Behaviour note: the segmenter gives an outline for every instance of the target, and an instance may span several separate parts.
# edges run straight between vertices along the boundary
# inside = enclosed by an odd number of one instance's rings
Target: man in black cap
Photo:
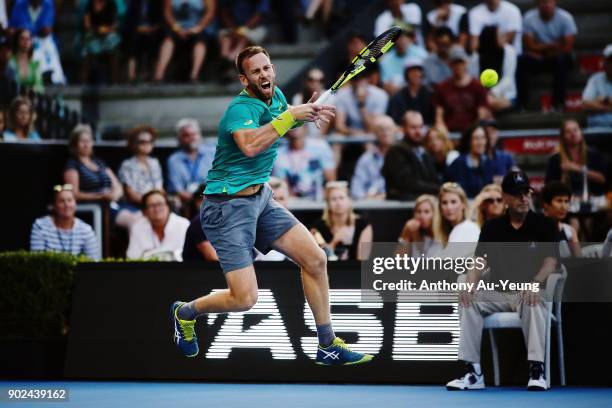
[[[466,362],[466,371],[464,376],[447,383],[448,390],[484,389],[484,378],[480,366],[480,349],[484,317],[496,312],[516,312],[520,315],[529,363],[528,390],[547,390],[547,383],[544,374],[546,315],[542,290],[549,275],[556,270],[558,254],[558,231],[553,220],[530,210],[532,190],[526,174],[519,170],[510,172],[503,178],[502,189],[507,211],[503,216],[486,222],[482,227],[475,257],[484,257],[490,270],[486,281],[496,285],[494,291],[471,290],[459,293],[459,308],[461,331],[458,358]],[[465,281],[477,285],[481,281],[482,270],[470,270]],[[515,290],[508,285],[504,286],[500,282],[511,282],[521,289]]]

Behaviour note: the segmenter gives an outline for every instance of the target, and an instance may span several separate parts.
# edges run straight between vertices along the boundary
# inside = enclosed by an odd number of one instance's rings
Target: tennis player
[[[304,292],[317,326],[318,348],[315,363],[323,365],[349,365],[369,362],[374,356],[351,351],[342,339],[335,336],[331,323],[326,256],[307,229],[286,209],[274,200],[271,188],[267,183],[275,161],[280,138],[289,130],[306,122],[327,122],[335,116],[335,107],[327,105],[315,106],[316,94],[306,104],[289,106],[283,93],[275,84],[275,69],[266,50],[258,45],[245,48],[238,56],[236,62],[240,81],[244,88],[231,102],[220,122],[218,140],[212,168],[208,174],[204,200],[200,215],[204,231],[216,251],[229,288],[204,296],[187,303],[177,301],[170,307],[174,323],[174,342],[186,357],[195,357],[199,350],[194,328],[197,318],[208,313],[220,313],[246,311],[255,305],[258,295],[258,287],[253,262],[256,256],[256,248],[264,254],[273,248],[285,254],[300,266]]]

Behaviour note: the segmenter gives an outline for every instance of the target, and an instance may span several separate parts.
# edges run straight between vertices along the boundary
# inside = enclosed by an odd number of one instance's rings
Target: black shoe
[[[528,391],[544,391],[548,389],[548,385],[544,375],[544,363],[535,361],[530,361],[529,372],[529,379],[527,387]]]

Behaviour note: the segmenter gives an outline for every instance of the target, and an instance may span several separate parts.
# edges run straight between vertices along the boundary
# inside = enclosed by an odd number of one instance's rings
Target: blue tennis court
[[[381,406],[385,408],[427,407],[478,407],[515,408],[519,406],[535,406],[539,408],[582,407],[609,407],[612,402],[612,388],[579,388],[575,387],[557,388],[541,393],[526,392],[523,388],[502,387],[470,392],[447,392],[443,386],[336,385],[308,384],[168,383],[112,382],[1,382],[0,388],[50,388],[65,387],[69,389],[69,403],[52,403],[53,407],[101,408],[106,407],[164,407],[179,406],[183,408],[193,407],[256,408],[277,408],[348,407],[355,408]],[[27,407],[50,406],[45,403],[27,403]],[[14,406],[13,403],[3,402],[0,406]]]

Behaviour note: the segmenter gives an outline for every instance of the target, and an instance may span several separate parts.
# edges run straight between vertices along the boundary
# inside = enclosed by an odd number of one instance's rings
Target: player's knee
[[[239,296],[237,300],[237,311],[247,311],[251,309],[257,302],[258,298],[258,290],[253,290],[244,293]]]
[[[304,265],[304,269],[309,273],[314,275],[325,274],[327,270],[327,258],[325,252],[321,248],[317,248],[312,255],[308,257],[306,261],[306,265]]]

